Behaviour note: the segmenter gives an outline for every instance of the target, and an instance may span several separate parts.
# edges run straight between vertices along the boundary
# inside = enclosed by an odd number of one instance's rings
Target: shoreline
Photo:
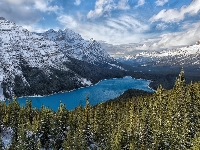
[[[61,94],[75,91],[80,89],[85,88],[91,87],[99,84],[100,82],[108,80],[113,80],[126,78],[128,78],[126,77],[131,78],[135,80],[139,80],[142,81],[140,80],[148,81],[149,82],[147,87],[154,92],[156,90],[153,89],[149,86],[151,82],[152,82],[154,81],[143,79],[141,78],[137,79],[131,76],[123,76],[125,77],[117,78],[103,79],[98,82],[97,83],[86,86],[80,87],[76,89],[73,89],[69,91],[63,91],[55,93],[54,93],[47,95],[37,95],[27,96],[17,97],[20,98],[26,98],[41,97],[46,97],[51,96],[57,94]]]

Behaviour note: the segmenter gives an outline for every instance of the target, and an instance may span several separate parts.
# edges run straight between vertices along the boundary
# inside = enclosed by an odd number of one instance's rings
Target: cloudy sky
[[[200,0],[0,0],[0,16],[2,16],[26,28],[31,31],[42,32],[51,28],[56,30],[61,29],[69,28],[82,35],[84,39],[89,39],[93,38],[97,40],[105,41],[106,43],[115,44],[142,43],[147,44],[137,49],[143,49],[150,44],[152,48],[161,48],[192,44],[199,40],[200,40]]]

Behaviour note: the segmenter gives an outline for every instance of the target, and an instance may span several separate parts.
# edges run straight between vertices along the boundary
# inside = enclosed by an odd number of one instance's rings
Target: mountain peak
[[[17,96],[34,95],[44,95],[62,91],[71,90],[81,86],[85,86],[82,81],[89,80],[97,82],[99,81],[91,76],[86,76],[85,72],[83,73],[79,64],[86,66],[85,68],[89,68],[93,67],[97,69],[87,69],[88,75],[95,74],[98,69],[102,70],[106,69],[112,72],[112,69],[123,70],[123,67],[118,66],[117,62],[104,51],[99,43],[95,41],[84,40],[79,34],[69,29],[55,31],[51,29],[43,33],[32,33],[22,27],[18,26],[14,23],[1,18],[0,23],[0,68],[0,100],[3,94],[6,98],[10,98],[15,95]],[[75,67],[71,68],[73,64],[75,61]],[[77,66],[78,70],[74,70]],[[101,77],[105,77],[100,75]]]
[[[3,17],[0,17],[0,20],[7,20]]]
[[[200,40],[196,42],[196,45],[200,45]]]
[[[84,40],[81,35],[69,29],[64,29],[66,30],[60,30],[56,32],[57,31],[52,30],[48,30],[48,31],[41,34],[40,35],[53,41],[58,45],[60,50],[65,54],[68,56],[79,60],[86,61],[93,64],[93,63],[97,63],[98,64],[104,62],[104,61],[109,62],[113,60],[104,50],[101,46],[101,44],[94,40]]]
[[[48,29],[50,30],[46,31],[47,32],[57,32],[53,29]]]

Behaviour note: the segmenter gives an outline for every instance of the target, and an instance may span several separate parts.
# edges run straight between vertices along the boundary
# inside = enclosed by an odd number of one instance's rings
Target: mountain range
[[[79,34],[69,29],[54,31],[56,30],[51,29],[43,33],[34,33],[29,31],[2,17],[0,17],[0,66],[1,64],[0,73],[0,99],[24,96],[49,95],[55,93],[68,91],[97,83],[103,79],[122,77],[128,75],[134,75],[129,73],[128,70],[132,69],[132,72],[137,67],[145,67],[149,71],[148,67],[157,66],[183,67],[194,66],[198,69],[200,68],[200,41],[198,41],[193,45],[177,48],[170,50],[150,51],[139,51],[133,49],[142,45],[138,44],[134,44],[113,46],[102,42],[98,42],[92,39],[88,40],[83,39]],[[109,53],[113,56],[120,56],[120,58],[116,59],[110,56]],[[126,51],[130,52],[130,54],[126,56]],[[123,64],[131,65],[129,67]]]
[[[184,67],[193,66],[199,66],[200,68],[200,41],[197,41],[196,44],[187,46],[180,47],[175,49],[168,50],[154,51],[145,51],[138,53],[134,55],[126,55],[118,59],[119,61],[140,66],[171,66],[175,67],[180,66]]]
[[[0,99],[11,98],[14,96],[43,95],[53,94],[54,93],[76,89],[83,86],[87,86],[96,83],[101,80],[107,78],[123,76],[125,70],[118,62],[102,49],[100,44],[94,40],[85,40],[78,34],[68,29],[64,30],[55,31],[51,29],[44,33],[32,33],[20,26],[18,26],[14,23],[9,21],[2,17],[0,17],[0,66],[1,64],[0,73],[0,82],[1,86],[0,91]]]

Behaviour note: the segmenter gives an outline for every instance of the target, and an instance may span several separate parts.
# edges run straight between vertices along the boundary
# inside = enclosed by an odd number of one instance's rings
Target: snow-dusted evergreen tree
[[[188,85],[185,84],[184,72],[182,70],[177,80],[173,89],[168,91],[159,86],[156,92],[147,96],[135,96],[114,101],[109,101],[105,103],[101,103],[95,106],[90,106],[88,97],[86,100],[86,106],[83,108],[79,106],[73,110],[69,111],[66,108],[64,104],[60,103],[59,110],[55,112],[50,109],[43,107],[39,110],[33,109],[31,103],[27,102],[27,106],[23,107],[20,107],[18,102],[15,100],[6,105],[4,104],[0,104],[0,108],[1,121],[5,130],[12,129],[12,142],[9,148],[10,150],[23,149],[78,149],[100,149],[104,150],[133,149],[192,149],[199,150],[200,128],[200,83],[192,83]]]
[[[55,117],[53,124],[53,143],[55,144],[53,144],[56,149],[60,149],[62,147],[62,143],[63,143],[66,137],[68,130],[69,125],[68,124],[68,118],[69,116],[68,111],[65,105],[61,102],[60,101],[60,105],[57,112],[54,115],[54,119]]]

